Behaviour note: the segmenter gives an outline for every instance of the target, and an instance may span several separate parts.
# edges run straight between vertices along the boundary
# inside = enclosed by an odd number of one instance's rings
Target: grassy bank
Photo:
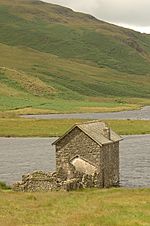
[[[8,192],[0,191],[0,225],[5,226],[38,226],[56,226],[104,226],[149,226],[150,222],[150,197],[149,195],[150,189],[120,189],[96,190],[90,189],[92,190],[88,190],[73,192],[68,192],[34,193],[35,194],[24,193],[20,193]]]
[[[39,120],[34,119],[12,118],[0,118],[0,136],[3,137],[45,137],[60,136],[67,130],[76,123],[87,121],[88,120],[66,119],[61,119]],[[150,132],[150,121],[130,120],[104,120],[113,130],[120,134],[128,135],[137,134],[149,134]]]

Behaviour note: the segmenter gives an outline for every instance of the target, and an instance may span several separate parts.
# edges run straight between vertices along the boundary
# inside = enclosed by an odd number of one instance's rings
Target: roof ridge
[[[90,124],[98,122],[105,123],[107,126],[107,123],[101,120],[93,120],[84,122],[76,123],[75,124],[76,126],[86,124]]]
[[[120,141],[121,139],[121,137],[113,131],[105,121],[97,120],[91,120],[93,121],[89,121],[81,123],[77,123],[73,126],[62,136],[56,140],[53,144],[54,145],[59,141],[62,139],[74,129],[77,128],[79,129],[83,132],[94,141],[100,145],[107,144],[113,142]],[[103,128],[107,128],[110,129],[110,135],[111,135],[109,139],[101,132],[105,129]],[[101,123],[103,124],[102,129],[100,125],[93,125],[94,128],[93,129],[91,124],[95,124],[93,123]]]

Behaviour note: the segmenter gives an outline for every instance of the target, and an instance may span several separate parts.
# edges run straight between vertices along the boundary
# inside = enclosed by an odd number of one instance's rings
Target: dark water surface
[[[16,181],[21,180],[21,175],[36,170],[55,171],[55,151],[51,144],[56,138],[0,138],[0,181],[4,181],[10,184]],[[150,187],[150,135],[139,135],[137,136],[125,136],[123,140],[120,145],[120,178],[121,186],[130,187]]]
[[[150,120],[150,106],[147,106],[139,110],[125,111],[120,112],[104,113],[85,113],[67,114],[56,114],[38,115],[27,115],[21,116],[27,118],[44,119],[130,119],[137,120],[135,119],[142,120]]]

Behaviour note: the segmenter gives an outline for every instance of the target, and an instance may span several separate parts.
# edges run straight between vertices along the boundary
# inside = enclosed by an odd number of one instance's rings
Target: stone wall
[[[96,143],[93,139],[86,135],[83,131],[77,127],[68,133],[64,138],[57,142],[56,147],[56,164],[57,170],[53,173],[45,173],[41,171],[26,175],[22,176],[22,181],[14,184],[13,189],[16,191],[30,192],[39,191],[50,191],[67,190],[65,191],[75,190],[81,188],[97,187],[99,188],[117,186],[119,185],[119,142],[110,143],[102,146]]]
[[[61,191],[59,190],[70,191],[75,190],[83,188],[88,188],[97,187],[97,179],[99,175],[95,173],[94,175],[88,175],[83,173],[77,172],[72,166],[70,170],[71,171],[72,171],[68,176],[64,174],[62,169],[59,169],[58,173],[54,172],[55,173],[47,173],[40,171],[34,172],[31,174],[23,175],[22,177],[22,181],[18,182],[13,185],[13,190],[19,192],[19,191],[24,192],[28,192],[47,191]]]
[[[103,183],[103,187],[119,186],[119,142],[115,142],[117,143],[110,144],[103,146],[103,147],[101,151],[101,157],[100,172],[102,173]]]
[[[77,156],[84,157],[82,158],[86,159],[98,168],[100,160],[100,146],[94,141],[84,133],[78,128],[76,127],[75,129],[71,131],[68,135],[58,142],[56,146],[56,167],[59,168],[61,167],[64,168],[69,164],[71,159]]]
[[[70,160],[75,157],[78,156],[87,160],[93,164],[97,169],[97,173],[99,174],[99,177],[97,181],[97,187],[105,187],[118,186],[119,184],[119,142],[109,144],[101,146],[99,145],[83,132],[78,128],[73,129],[70,133],[57,143],[56,148],[56,163],[57,169],[61,167],[62,168],[67,172],[69,170],[68,168],[68,164],[70,164]]]

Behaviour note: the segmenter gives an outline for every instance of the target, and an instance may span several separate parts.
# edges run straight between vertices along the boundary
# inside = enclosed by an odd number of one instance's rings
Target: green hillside
[[[120,110],[133,108],[139,105],[150,104],[150,35],[143,34],[127,29],[122,28],[100,21],[89,15],[75,12],[70,9],[55,5],[45,3],[35,0],[0,0],[0,100],[0,111],[4,111],[20,109],[18,112],[36,113],[41,112],[63,112]]]

